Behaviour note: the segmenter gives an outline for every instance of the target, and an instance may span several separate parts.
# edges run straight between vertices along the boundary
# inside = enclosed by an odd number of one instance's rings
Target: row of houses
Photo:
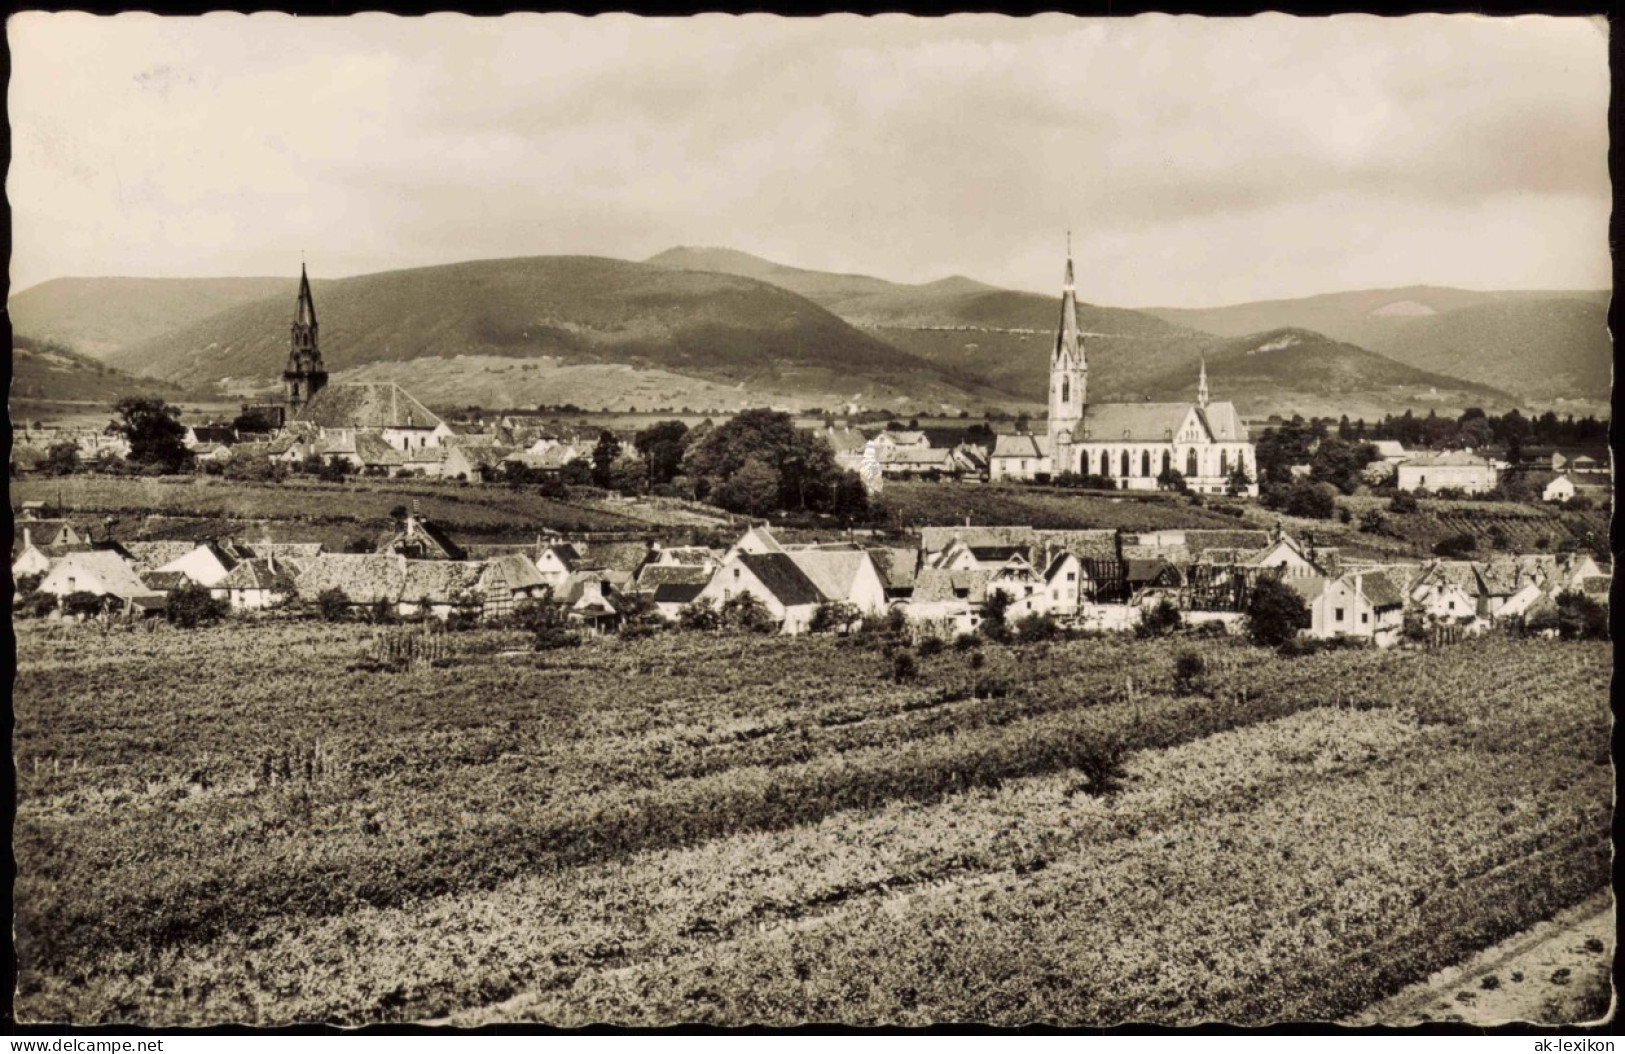
[[[793,544],[758,525],[724,549],[627,541],[589,543],[539,539],[531,546],[486,546],[474,553],[414,513],[379,539],[373,554],[328,553],[315,543],[234,540],[90,542],[89,531],[64,520],[24,517],[13,563],[14,576],[41,575],[40,590],[61,596],[88,591],[127,611],[156,611],[169,592],[195,582],[237,610],[257,610],[335,590],[353,608],[414,615],[501,617],[527,599],[559,604],[568,619],[593,629],[611,628],[639,609],[677,620],[693,604],[725,605],[745,594],[757,599],[784,633],[805,632],[824,603],[840,603],[865,616],[902,606],[919,632],[948,636],[976,631],[996,600],[1010,621],[1046,614],[1066,624],[1106,629],[1132,627],[1144,611],[1166,601],[1191,622],[1238,623],[1252,589],[1262,576],[1283,580],[1302,597],[1311,614],[1310,636],[1367,638],[1382,646],[1398,640],[1406,614],[1476,632],[1506,618],[1536,614],[1567,589],[1606,600],[1610,578],[1591,556],[1576,554],[1508,556],[1487,560],[1376,564],[1275,531],[1251,530],[1049,530],[1018,526],[924,528],[916,545],[879,545],[857,540]]]

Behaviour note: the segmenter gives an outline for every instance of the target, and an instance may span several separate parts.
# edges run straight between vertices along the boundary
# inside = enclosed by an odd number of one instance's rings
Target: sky
[[[9,102],[14,154],[6,185],[13,218],[12,289],[63,276],[292,275],[305,255],[314,278],[513,255],[587,254],[639,260],[676,245],[730,247],[791,265],[924,283],[956,273],[1016,289],[1057,290],[1070,229],[1081,300],[1120,306],[1203,306],[1421,283],[1484,289],[1608,288],[1607,36],[1600,20],[1455,16],[1212,19],[1148,15],[1116,20],[978,15],[942,19],[709,15],[686,19],[559,15],[299,18],[277,13],[99,17],[70,12],[17,14],[6,23],[13,63]]]

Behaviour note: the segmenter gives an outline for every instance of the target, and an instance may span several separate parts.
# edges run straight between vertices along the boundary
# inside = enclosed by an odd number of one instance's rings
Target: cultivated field
[[[1080,492],[1018,484],[990,484],[957,482],[887,481],[881,495],[888,526],[949,526],[964,523],[968,516],[972,524],[1017,524],[1048,529],[1117,529],[1143,531],[1188,528],[1238,529],[1256,526],[1203,507],[1195,507],[1179,496],[1167,494],[1112,495],[1101,492]]]
[[[1603,889],[1609,865],[1608,645],[1491,641],[1432,652],[1338,651],[1285,661],[1233,641],[1087,640],[921,657],[918,680],[898,684],[880,647],[825,638],[654,637],[536,655],[499,630],[453,635],[452,656],[411,672],[359,669],[375,628],[284,623],[125,633],[21,624],[16,688],[18,1013],[23,1019],[160,1023],[537,1019],[555,1023],[1048,1021],[1081,1024],[1342,1019]],[[1176,694],[1172,668],[1183,650],[1200,651],[1209,667],[1195,694]]]
[[[140,477],[78,475],[64,478],[12,480],[10,493],[14,506],[28,500],[60,501],[75,517],[105,521],[116,537],[131,537],[148,532],[148,516],[228,523],[266,522],[278,537],[323,542],[338,552],[358,531],[379,532],[390,524],[391,509],[416,501],[422,515],[442,526],[463,542],[523,542],[533,540],[537,531],[594,532],[642,531],[654,527],[712,526],[727,522],[726,513],[699,514],[670,502],[638,503],[622,500],[558,500],[541,497],[535,489],[393,479],[354,479],[333,483],[295,477],[279,483],[244,482],[204,476]]]

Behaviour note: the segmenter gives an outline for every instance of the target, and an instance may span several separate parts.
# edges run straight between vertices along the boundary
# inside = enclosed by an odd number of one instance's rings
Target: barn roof
[[[762,554],[740,553],[737,557],[766,588],[784,605],[791,606],[821,603],[826,597],[817,586],[786,552],[775,552]]]
[[[534,562],[527,556],[522,553],[509,553],[488,558],[485,562],[488,575],[500,575],[510,588],[515,589],[538,588],[546,584]]]
[[[248,590],[267,590],[289,594],[294,588],[296,570],[279,561],[273,569],[272,561],[262,558],[253,558],[241,562],[212,588],[219,589]]]
[[[194,541],[143,541],[133,540],[118,543],[119,548],[126,554],[132,567],[137,574],[155,570],[196,550],[200,545]]]
[[[303,596],[312,598],[329,589],[339,589],[354,604],[370,604],[380,600],[395,602],[400,598],[405,577],[406,559],[396,554],[340,554],[324,553],[311,560],[296,579],[298,591]]]
[[[868,553],[863,551],[799,550],[788,554],[790,558],[825,597],[833,599],[845,599],[851,596],[857,578],[865,565],[873,566]]]
[[[711,567],[704,565],[678,564],[648,564],[641,569],[637,578],[638,586],[645,591],[658,590],[661,586],[669,584],[696,585],[702,587],[709,581],[713,573]]]
[[[417,603],[426,598],[431,603],[450,603],[470,597],[476,593],[484,568],[481,562],[447,560],[408,560],[405,566],[400,595],[402,602]]]
[[[153,595],[155,590],[143,583],[134,568],[118,552],[110,550],[93,550],[64,554],[52,568],[52,575],[64,569],[74,572],[76,577],[81,574],[92,576],[99,580],[106,594],[124,598]]]
[[[945,569],[922,567],[916,577],[912,601],[923,603],[960,600],[976,603],[984,603],[987,593],[987,587],[995,572],[991,570],[950,571]]]
[[[674,604],[685,605],[693,602],[704,589],[704,584],[669,582],[658,585],[653,594],[653,601],[658,604]]]

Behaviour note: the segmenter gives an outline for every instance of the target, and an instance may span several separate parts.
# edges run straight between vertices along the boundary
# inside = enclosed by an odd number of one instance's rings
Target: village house
[[[39,584],[38,591],[64,597],[77,593],[87,593],[104,599],[112,610],[120,610],[127,614],[158,610],[163,606],[164,594],[144,584],[134,568],[117,552],[110,550],[91,550],[66,553],[54,562]]]
[[[1302,597],[1309,609],[1311,621],[1307,634],[1317,638],[1351,637],[1370,640],[1379,647],[1386,647],[1398,642],[1403,626],[1404,597],[1389,577],[1379,572],[1350,573],[1337,578],[1301,577],[1286,580],[1286,584]]]
[[[1497,487],[1499,475],[1494,463],[1488,459],[1465,451],[1450,451],[1442,453],[1412,457],[1396,467],[1397,486],[1401,491],[1456,489],[1468,494],[1486,493]]]
[[[1441,561],[1428,564],[1413,581],[1408,592],[1411,605],[1428,621],[1463,624],[1476,619],[1479,613],[1478,583],[1476,574],[1470,561]]]
[[[866,551],[837,551],[804,549],[790,551],[787,555],[815,586],[826,600],[850,604],[866,615],[882,613],[887,607],[886,586],[880,572]]]
[[[572,573],[556,597],[564,610],[567,620],[595,634],[613,630],[621,624],[625,616],[626,606],[618,594],[617,584],[604,572],[595,569]]]
[[[542,547],[537,552],[533,561],[544,584],[556,593],[562,590],[569,576],[585,561],[575,545],[565,542],[559,542]]]
[[[385,534],[375,546],[375,552],[399,554],[413,560],[437,560],[462,561],[467,559],[467,552],[441,528],[411,511],[400,526]]]
[[[297,567],[286,562],[279,563],[274,557],[264,558],[255,557],[242,560],[224,577],[212,585],[210,592],[215,599],[226,601],[233,611],[249,611],[264,610],[285,602],[295,594],[295,574]]]
[[[300,597],[315,601],[324,593],[334,589],[340,592],[353,610],[385,605],[393,612],[400,600],[406,572],[407,558],[398,554],[346,554],[324,553],[308,562],[295,578],[297,592]]]
[[[489,619],[499,619],[510,615],[519,604],[527,600],[544,599],[550,591],[534,562],[523,553],[511,553],[489,558],[484,563],[484,568],[476,584],[476,590],[483,599],[482,616]]]
[[[1413,456],[1399,440],[1375,440],[1370,443],[1376,450],[1381,461],[1393,466],[1397,466]]]
[[[735,596],[748,593],[762,602],[783,633],[792,634],[807,631],[818,606],[827,599],[785,551],[757,553],[735,547],[699,595],[699,599],[707,600],[720,607]]]
[[[658,585],[653,589],[651,596],[657,613],[671,622],[680,619],[683,610],[698,600],[705,587],[706,582],[692,583],[665,582]]]
[[[406,560],[401,578],[397,612],[402,618],[426,615],[445,620],[453,615],[477,616],[482,612],[485,600],[478,586],[486,566],[480,562],[444,559]]]

